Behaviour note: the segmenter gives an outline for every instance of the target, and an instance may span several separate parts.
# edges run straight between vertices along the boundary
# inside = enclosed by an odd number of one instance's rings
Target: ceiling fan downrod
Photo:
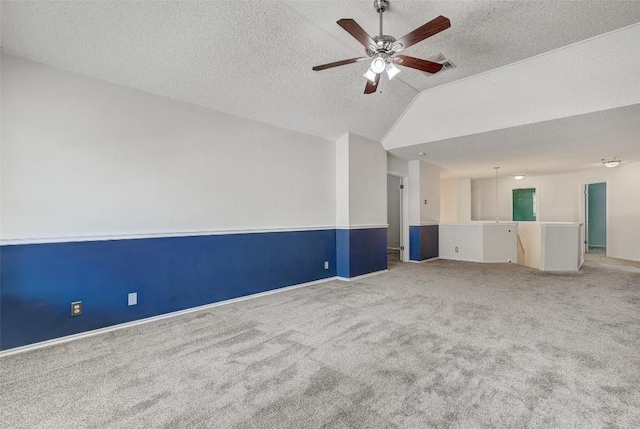
[[[389,4],[389,0],[374,0],[374,4],[373,5],[375,10],[378,12],[379,16],[379,36],[383,36],[383,15],[384,11],[388,8]]]

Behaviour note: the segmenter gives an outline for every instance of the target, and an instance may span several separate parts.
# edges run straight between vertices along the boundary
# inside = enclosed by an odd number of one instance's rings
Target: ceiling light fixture
[[[375,81],[377,74],[375,73],[370,69],[368,69],[366,73],[363,76],[373,83],[375,83]]]
[[[375,57],[374,58],[371,63],[370,70],[375,73],[378,74],[382,73],[386,69],[387,65],[385,59],[384,59],[382,54],[380,54]]]
[[[419,152],[418,155],[420,156],[424,156],[425,154],[425,152]]]
[[[601,161],[603,165],[609,168],[613,168],[618,166],[621,162],[621,160],[617,157],[612,157],[614,158],[606,159],[602,159]]]
[[[516,180],[522,180],[525,176],[522,174],[517,174],[512,177]]]
[[[393,64],[391,63],[387,65],[386,69],[388,76],[389,80],[392,80],[396,75],[400,73],[401,69],[397,67]]]

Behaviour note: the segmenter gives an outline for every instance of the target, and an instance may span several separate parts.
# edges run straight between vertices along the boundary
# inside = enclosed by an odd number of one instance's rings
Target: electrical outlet
[[[137,304],[137,292],[133,292],[128,294],[128,306],[138,305]]]
[[[71,315],[72,317],[81,316],[83,313],[83,308],[82,301],[71,302]]]
[[[455,252],[458,252],[459,251],[457,245],[455,248]]]
[[[324,267],[325,271],[327,269],[329,269],[329,263],[330,262],[326,261],[324,263]]]

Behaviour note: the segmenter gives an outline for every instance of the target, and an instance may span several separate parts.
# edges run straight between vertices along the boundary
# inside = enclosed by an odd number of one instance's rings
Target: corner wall
[[[440,200],[441,180],[439,167],[425,162],[416,160],[408,162],[409,178],[409,207],[410,213],[409,246],[410,260],[417,261],[438,257],[438,224],[440,220]]]
[[[336,236],[337,244],[337,276],[344,278],[350,278],[387,269],[387,157],[386,152],[380,143],[348,132],[336,142],[336,193],[338,200],[336,216],[337,228]]]

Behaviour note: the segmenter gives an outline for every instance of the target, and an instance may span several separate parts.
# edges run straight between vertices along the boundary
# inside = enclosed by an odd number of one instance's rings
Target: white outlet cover
[[[329,267],[329,263],[330,262],[326,261],[324,263],[324,269],[328,269]]]
[[[128,306],[137,305],[137,293],[135,292],[128,294]]]

